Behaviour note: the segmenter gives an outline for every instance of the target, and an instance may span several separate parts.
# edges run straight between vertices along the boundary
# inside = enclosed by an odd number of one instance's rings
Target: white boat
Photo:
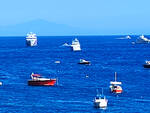
[[[116,78],[117,80],[117,75],[115,71],[115,81],[111,81],[110,84],[110,88],[112,93],[122,93],[122,89],[121,85],[122,83],[121,82],[117,82]]]
[[[73,51],[81,51],[80,44],[77,38],[75,38],[72,42],[71,48],[72,46]]]
[[[126,35],[126,39],[130,39],[132,38],[128,35],[127,37]]]
[[[80,59],[79,65],[80,64],[90,64],[90,61],[87,61],[83,59]]]
[[[143,43],[150,43],[150,40],[147,38],[143,36],[145,35],[141,35],[140,37],[136,39],[136,43],[140,43],[138,44]]]
[[[101,95],[97,93],[97,94],[94,100],[94,106],[97,108],[106,108],[107,106],[108,101],[104,95],[103,94],[103,89],[102,91],[102,95]]]
[[[26,41],[27,46],[37,46],[37,38],[36,34],[35,34],[31,32],[27,34]]]

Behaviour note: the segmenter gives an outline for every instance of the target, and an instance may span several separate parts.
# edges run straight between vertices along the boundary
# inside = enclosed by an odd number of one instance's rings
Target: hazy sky
[[[45,20],[59,24],[64,24],[68,25],[72,27],[76,27],[84,29],[84,28],[88,29],[99,30],[104,31],[102,30],[114,31],[118,31],[118,33],[124,33],[125,30],[127,34],[128,33],[147,33],[147,35],[150,31],[150,0],[0,0],[0,26],[11,25],[25,22],[38,19],[42,19]]]

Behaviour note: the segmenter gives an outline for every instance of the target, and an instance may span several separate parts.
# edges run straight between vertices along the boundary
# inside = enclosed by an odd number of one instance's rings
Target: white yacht
[[[103,89],[102,91],[102,95],[98,94],[96,96],[94,100],[94,106],[97,108],[106,108],[107,106],[108,101],[104,95],[103,94]]]
[[[31,32],[27,34],[26,41],[27,46],[37,46],[37,38],[36,34],[35,34]]]
[[[143,36],[145,35],[141,35],[140,37],[136,39],[136,43],[150,43],[150,40],[147,38]]]
[[[81,51],[80,44],[77,38],[75,38],[72,42],[71,48],[72,46],[73,51]]]

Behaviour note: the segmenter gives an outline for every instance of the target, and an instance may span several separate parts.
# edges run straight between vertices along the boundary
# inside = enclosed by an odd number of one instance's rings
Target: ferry
[[[150,43],[150,40],[147,38],[143,36],[145,35],[141,35],[140,37],[136,39],[136,43],[139,44],[146,43]]]
[[[35,86],[54,86],[56,82],[56,79],[52,79],[40,77],[42,76],[40,74],[36,74],[32,73],[31,76],[31,80],[28,80],[28,85]]]
[[[81,51],[81,49],[79,41],[76,37],[72,42],[71,46],[74,52],[75,51]]]
[[[79,65],[80,64],[90,64],[90,61],[87,61],[83,59],[80,59]]]
[[[26,45],[29,46],[37,46],[37,38],[36,34],[35,34],[31,32],[27,34],[26,41]]]
[[[102,95],[101,95],[97,93],[97,94],[94,100],[94,106],[97,108],[106,108],[107,106],[108,101],[104,95],[103,94],[103,89],[102,91]]]
[[[117,76],[115,71],[115,81],[111,81],[110,84],[110,88],[112,93],[122,93],[123,89],[122,91],[121,83],[122,84],[121,82],[117,82],[116,78]]]
[[[150,68],[150,61],[144,61],[147,62],[143,65],[144,67],[145,68]]]

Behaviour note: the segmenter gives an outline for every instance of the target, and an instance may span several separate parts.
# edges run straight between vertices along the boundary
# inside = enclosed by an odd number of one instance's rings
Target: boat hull
[[[78,63],[81,64],[90,64],[90,62],[84,62],[82,63]]]
[[[43,81],[39,80],[30,80],[28,81],[28,85],[33,86],[54,86],[56,82],[56,79],[52,79],[50,80],[41,80]]]
[[[31,39],[33,40],[26,40],[26,45],[29,46],[37,46],[37,40],[35,39]]]
[[[122,93],[122,90],[114,90],[111,92],[118,93]]]
[[[145,65],[147,64],[143,65],[145,69],[146,68],[150,68],[150,65]]]

